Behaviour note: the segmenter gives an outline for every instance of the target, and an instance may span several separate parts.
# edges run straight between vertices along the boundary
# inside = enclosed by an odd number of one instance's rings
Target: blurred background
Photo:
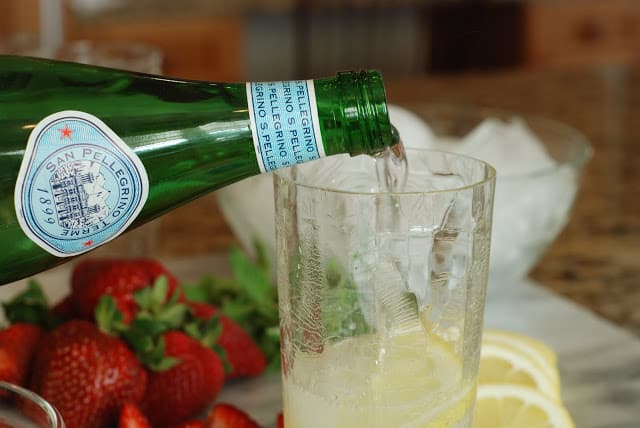
[[[214,80],[286,79],[333,73],[337,70],[366,66],[380,68],[387,77],[510,67],[556,67],[608,62],[636,62],[640,56],[640,7],[635,0],[560,0],[556,1],[426,0],[237,0],[233,1],[199,0],[3,0],[0,4],[0,36],[4,41],[27,34],[45,34],[50,44],[61,40],[136,41],[152,44],[164,52],[164,72],[169,75]]]

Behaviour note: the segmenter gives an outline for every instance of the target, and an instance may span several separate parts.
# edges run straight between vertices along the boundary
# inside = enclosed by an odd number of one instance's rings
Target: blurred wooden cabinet
[[[39,28],[38,0],[23,0],[19,1],[11,0],[0,0],[0,37],[5,38],[19,32],[37,32]]]
[[[155,19],[146,21],[108,20],[93,22],[70,21],[66,30],[67,38],[72,40],[85,39],[97,41],[129,41],[146,42],[161,49],[164,54],[164,74],[177,77],[219,81],[234,81],[243,80],[244,72],[244,32],[242,19],[238,17],[199,17],[188,18],[184,17],[177,19]]]
[[[612,63],[640,63],[640,0],[583,0],[581,1],[533,1],[526,3],[524,15],[524,40],[523,57],[526,64],[537,67],[552,66],[567,66]]]
[[[125,13],[112,15],[85,17],[75,13],[65,1],[62,14],[64,23],[63,33],[66,40],[145,42],[162,50],[164,54],[164,71],[166,75],[197,79],[227,81],[244,80],[245,34],[243,15],[237,14],[224,16],[212,15],[185,14],[178,16],[150,13],[143,16],[137,15],[129,16]],[[30,34],[35,35],[39,33],[41,16],[39,8],[40,0],[0,0],[0,42],[19,34]]]

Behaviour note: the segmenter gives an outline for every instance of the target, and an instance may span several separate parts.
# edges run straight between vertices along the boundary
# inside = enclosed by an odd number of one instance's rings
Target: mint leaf
[[[325,290],[322,301],[322,322],[325,336],[338,339],[368,332],[371,328],[364,316],[359,299],[359,291],[353,279],[347,276],[344,269],[337,260],[331,258],[326,265],[323,289]]]
[[[266,248],[262,242],[255,238],[253,242],[256,253],[256,264],[260,270],[264,272],[266,278],[271,278],[271,265],[266,250]]]
[[[185,285],[182,289],[188,301],[195,302],[208,303],[208,292],[206,288],[201,287],[197,285]]]
[[[228,317],[237,322],[243,324],[245,321],[250,322],[255,321],[251,315],[253,314],[255,310],[252,304],[244,300],[239,298],[240,299],[227,301],[221,305],[221,309]]]
[[[235,299],[241,291],[241,286],[234,279],[218,277],[207,275],[201,278],[196,284],[183,284],[182,288],[188,300],[193,301],[206,303],[216,301],[218,302]]]
[[[256,261],[252,260],[237,248],[231,248],[229,256],[229,261],[233,275],[230,279],[211,275],[202,277],[197,283],[184,286],[188,300],[208,303],[219,308],[224,314],[237,323],[251,336],[261,349],[272,368],[279,369],[280,363],[279,319],[277,299],[277,290],[271,279],[271,265],[264,248],[260,243],[256,241]],[[192,336],[201,334],[194,326],[185,327]]]
[[[272,287],[269,281],[269,278],[265,276],[265,272],[258,266],[252,263],[240,249],[236,248],[232,248],[229,258],[234,277],[238,283],[242,286],[242,291],[248,295],[257,306],[266,305],[272,305],[273,301],[271,297],[271,291]]]

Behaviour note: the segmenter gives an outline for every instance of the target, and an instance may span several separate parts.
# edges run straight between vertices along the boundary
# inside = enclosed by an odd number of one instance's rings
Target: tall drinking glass
[[[401,192],[384,191],[394,170],[381,159],[347,156],[298,166],[275,174],[276,234],[278,257],[278,281],[282,342],[284,415],[287,428],[382,428],[471,427],[488,269],[495,172],[487,163],[460,155],[426,150],[408,150],[408,178]]]

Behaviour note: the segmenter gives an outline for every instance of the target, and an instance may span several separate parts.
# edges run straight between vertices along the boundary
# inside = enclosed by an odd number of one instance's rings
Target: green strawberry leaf
[[[177,302],[181,293],[176,290],[167,301],[166,297],[168,293],[168,284],[166,276],[159,276],[152,286],[141,289],[134,293],[134,301],[139,305],[139,311],[136,317],[141,318],[150,319],[162,326],[161,331],[166,331],[172,329],[179,329],[184,323],[187,315],[189,311],[189,307],[185,304]]]
[[[148,368],[155,371],[164,371],[171,368],[180,362],[180,359],[165,355],[165,348],[164,339],[162,335],[166,327],[152,319],[136,317],[128,327],[121,331],[121,336],[129,345],[133,350],[139,360]]]
[[[180,363],[181,359],[165,355],[164,337],[160,336],[154,341],[152,341],[152,345],[150,349],[148,347],[146,352],[139,354],[138,357],[147,367],[154,371],[162,372],[170,369]]]
[[[189,336],[193,338],[199,339],[201,332],[200,334],[200,329],[199,324],[197,321],[193,321],[184,325],[181,330]]]
[[[152,303],[153,307],[161,307],[165,303],[166,297],[168,293],[168,281],[166,276],[162,275],[157,278],[151,288],[151,295]]]
[[[166,276],[159,276],[152,285],[137,291],[134,295],[134,299],[140,308],[154,312],[159,310],[165,303],[168,290],[168,282]]]
[[[152,338],[162,334],[168,330],[166,325],[151,318],[145,316],[141,316],[134,319],[129,327],[129,330],[139,333],[147,337]]]
[[[222,325],[218,316],[215,316],[208,320],[202,329],[201,342],[206,346],[211,348],[217,343],[222,333]]]
[[[48,300],[44,294],[40,285],[37,281],[32,279],[28,281],[27,288],[9,301],[2,304],[6,319],[11,323],[23,322],[28,323],[35,324],[47,329],[51,329],[65,320],[57,316],[51,311]]]
[[[132,327],[125,330],[120,334],[127,342],[132,349],[139,355],[143,356],[149,354],[153,352],[155,347],[154,341],[154,337],[146,333],[143,328]]]
[[[116,334],[126,328],[126,324],[123,321],[123,315],[117,307],[115,300],[111,295],[103,295],[100,299],[95,309],[94,314],[95,321],[99,329],[103,332],[109,334]]]
[[[179,329],[185,322],[189,309],[187,305],[178,302],[179,293],[174,293],[166,303],[168,284],[166,277],[159,277],[152,286],[141,289],[134,293],[133,297],[139,308],[134,319],[128,325],[124,323],[122,314],[118,309],[115,301],[112,296],[106,295],[101,298],[95,312],[96,323],[101,330],[117,335],[126,341],[141,362],[150,369],[156,371],[162,371],[167,370],[179,363],[179,359],[165,355],[164,341],[163,334],[171,329]]]
[[[207,320],[195,318],[190,322],[183,326],[183,331],[188,335],[197,340],[205,346],[211,348],[216,344],[222,332],[222,325],[220,321],[220,317],[216,315]]]
[[[224,371],[227,375],[233,371],[233,367],[230,363],[225,349],[221,346],[216,344],[212,346],[212,348],[218,355],[223,365]]]
[[[180,296],[180,290],[176,288],[173,292],[169,298],[167,302],[169,304],[174,304],[178,303]]]
[[[155,371],[160,372],[168,370],[180,363],[181,360],[174,357],[166,356],[161,359],[156,363],[149,365],[149,369],[150,368]]]
[[[183,324],[189,309],[186,305],[182,304],[175,304],[169,304],[162,310],[157,313],[157,321],[162,323],[166,325],[168,329],[173,328],[178,328]]]
[[[134,300],[139,307],[144,310],[152,307],[152,292],[150,287],[146,287],[141,289],[134,293]]]

